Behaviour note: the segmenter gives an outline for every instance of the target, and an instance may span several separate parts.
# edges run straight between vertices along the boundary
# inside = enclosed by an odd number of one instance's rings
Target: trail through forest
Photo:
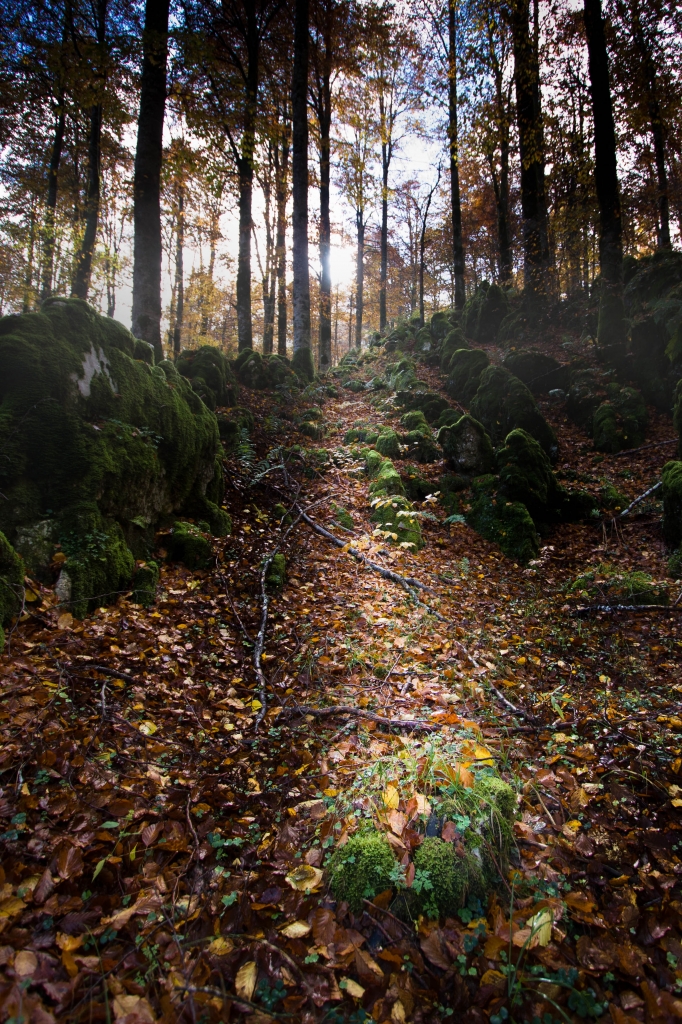
[[[210,570],[165,563],[156,603],[147,610],[125,598],[79,621],[58,608],[54,591],[37,586],[2,655],[2,812],[6,851],[0,907],[0,959],[7,969],[3,1007],[13,1021],[354,1021],[563,1021],[664,1022],[682,1018],[682,904],[679,898],[682,791],[682,644],[678,638],[682,603],[611,611],[604,564],[666,580],[655,493],[621,517],[623,509],[653,485],[671,454],[671,419],[652,412],[645,450],[599,455],[555,401],[539,402],[561,443],[557,474],[598,496],[608,482],[621,497],[599,521],[555,527],[529,566],[517,565],[445,508],[437,495],[443,462],[419,466],[416,508],[425,545],[417,552],[377,532],[360,446],[343,442],[353,425],[397,423],[400,412],[378,411],[373,390],[355,388],[312,386],[300,400],[242,389],[255,426],[224,459],[233,534],[216,542]],[[426,784],[407,807],[392,784],[391,764],[408,754],[421,764],[458,744],[461,785],[478,765],[493,765],[519,795],[510,865],[487,904],[471,899],[457,915],[438,920],[398,912],[390,889],[354,908],[332,898],[324,871],[326,854],[344,842],[356,811],[367,806],[361,780],[387,764],[379,819],[404,870],[403,889],[419,883],[409,856],[425,835],[457,834],[431,814]],[[354,369],[354,380],[363,384],[382,372],[385,355]],[[433,391],[444,393],[439,372],[420,368]]]

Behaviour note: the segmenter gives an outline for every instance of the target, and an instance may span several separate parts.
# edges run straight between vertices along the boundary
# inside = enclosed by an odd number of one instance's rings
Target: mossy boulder
[[[410,431],[424,427],[429,428],[426,419],[422,410],[412,410],[402,415],[400,423],[405,430]]]
[[[277,591],[281,590],[286,580],[286,559],[283,553],[277,552],[273,557],[268,568],[265,579],[267,589],[271,591]]]
[[[195,350],[185,350],[179,354],[176,366],[180,375],[190,380],[193,389],[202,399],[209,408],[214,409],[218,406],[231,406],[236,404],[238,393],[238,385],[228,359],[221,350],[214,346],[205,345]]]
[[[441,427],[436,438],[449,464],[457,473],[478,476],[490,473],[494,468],[495,460],[490,438],[482,424],[468,414],[460,417],[454,425]]]
[[[169,360],[154,366],[137,357],[136,340],[120,323],[99,315],[80,299],[53,299],[44,304],[40,312],[6,317],[0,320],[0,446],[4,456],[0,463],[0,527],[9,539],[29,548],[33,571],[47,579],[55,543],[70,547],[60,590],[63,599],[78,612],[130,588],[134,564],[131,545],[140,558],[153,539],[154,527],[164,518],[179,514],[191,515],[197,506],[205,517],[208,502],[215,506],[213,483],[219,470],[217,419]]]
[[[451,326],[448,319],[448,313],[445,311],[438,311],[432,315],[428,325],[432,338],[437,341],[442,341],[451,329]]]
[[[298,424],[299,431],[308,437],[314,440],[320,440],[324,438],[326,431],[325,425],[323,423],[304,420]]]
[[[425,478],[421,473],[418,467],[413,465],[408,464],[402,469],[401,476],[405,492],[409,499],[413,501],[422,501],[430,494],[438,489],[436,485]]]
[[[386,495],[378,495],[373,498],[372,503],[373,510],[369,520],[376,524],[378,530],[385,540],[391,541],[403,547],[408,547],[414,550],[420,550],[424,545],[418,518],[410,502],[403,495],[396,493]]]
[[[664,515],[663,522],[663,530],[665,539],[668,546],[673,549],[682,545],[682,461],[669,461],[664,467],[662,473],[662,491]]]
[[[344,846],[335,848],[327,868],[331,891],[337,901],[345,901],[355,914],[363,910],[363,900],[370,900],[392,886],[394,873],[397,865],[389,843],[383,834],[373,830],[368,830],[350,838]]]
[[[673,419],[674,426],[680,438],[680,450],[682,453],[682,378],[677,385],[675,396]]]
[[[350,444],[359,441],[368,444],[374,444],[379,436],[379,431],[376,427],[370,426],[358,425],[347,431],[344,437],[344,444]]]
[[[556,457],[557,443],[554,432],[540,412],[531,393],[525,384],[503,367],[489,365],[481,375],[478,389],[471,403],[470,411],[472,416],[481,422],[490,435],[493,445],[499,445],[513,429],[521,428],[533,436],[550,457]]]
[[[304,381],[309,382],[313,380],[315,373],[312,351],[307,345],[296,350],[293,355],[291,363],[293,369],[298,376]]]
[[[539,541],[534,522],[524,503],[507,500],[504,496],[496,494],[496,477],[489,475],[476,479],[473,484],[473,500],[466,516],[467,523],[482,536],[489,541],[497,544],[506,555],[523,565],[539,554]]]
[[[672,409],[675,387],[680,376],[680,359],[682,355],[682,332],[678,325],[666,327],[652,312],[636,319],[631,325],[630,331],[628,376],[637,384],[647,402],[652,404],[660,411],[668,413]],[[682,313],[682,286],[678,286],[679,296],[676,302],[678,314]]]
[[[558,521],[572,521],[590,517],[597,509],[595,499],[585,492],[578,491],[570,492],[558,483],[549,459],[536,440],[524,430],[516,429],[507,436],[504,446],[497,454],[499,477],[498,499],[505,498],[510,501],[524,503],[537,526]]]
[[[639,570],[629,572],[608,563],[602,563],[580,575],[567,586],[567,591],[585,599],[601,603],[630,605],[657,604],[667,604],[669,600],[668,587],[665,583],[656,581],[648,574]]]
[[[384,459],[376,475],[370,484],[369,490],[370,496],[401,495],[405,493],[400,475],[394,466],[392,461],[388,459]]]
[[[388,385],[396,391],[400,391],[409,390],[417,381],[414,362],[408,357],[403,357],[395,363],[387,368],[385,374]]]
[[[205,569],[209,567],[213,557],[212,547],[210,541],[206,535],[207,531],[201,529],[199,525],[184,521],[175,521],[171,533],[165,538],[165,542],[168,555],[171,560],[180,562],[190,569]]]
[[[431,918],[454,916],[458,910],[465,906],[471,896],[479,898],[486,893],[481,859],[468,850],[456,851],[454,844],[434,836],[425,838],[414,854],[415,874],[419,888],[416,900],[409,901],[416,903],[416,908]]]
[[[461,412],[450,407],[447,407],[439,416],[435,425],[437,429],[445,426],[450,426],[458,422],[462,415]]]
[[[469,344],[460,326],[449,330],[442,343],[440,354],[440,369],[445,373],[449,372],[451,359],[456,351],[469,349]]]
[[[353,530],[355,525],[351,514],[342,506],[337,505],[335,502],[331,502],[331,509],[337,523],[347,530]]]
[[[607,385],[608,400],[600,405],[593,414],[593,437],[595,448],[600,451],[611,453],[641,445],[644,441],[648,417],[645,404],[640,392],[630,387],[620,388],[616,382]]]
[[[479,285],[474,294],[465,304],[462,317],[462,326],[466,336],[477,342],[491,343],[496,340],[502,321],[508,314],[510,310],[510,304],[507,295],[498,285],[484,282]]]
[[[567,393],[566,410],[570,418],[579,426],[591,434],[594,414],[596,410],[605,400],[607,396],[606,389],[607,384],[612,381],[612,375],[590,368],[576,370],[572,375],[569,388]]]
[[[23,601],[24,568],[23,561],[6,538],[4,534],[0,532],[0,654],[4,650],[5,642],[5,629],[21,608]]]
[[[384,427],[380,432],[375,442],[375,447],[378,452],[385,457],[390,458],[400,458],[400,442],[397,433],[392,428]]]
[[[247,348],[240,351],[233,364],[235,372],[241,384],[253,390],[265,390],[269,385],[269,380],[262,356],[259,352]]]
[[[154,561],[149,561],[136,569],[133,579],[133,586],[132,601],[145,607],[149,607],[154,603],[160,575],[158,564]]]
[[[569,386],[570,367],[563,365],[553,357],[534,349],[513,350],[507,354],[502,365],[520,379],[533,393],[538,394],[546,393],[554,389],[560,389],[564,390]]]
[[[434,440],[431,429],[427,426],[423,429],[415,429],[404,434],[401,439],[402,445],[408,448],[403,457],[412,459],[423,464],[435,462],[441,458],[441,453]]]
[[[430,329],[426,326],[418,331],[415,337],[413,349],[414,353],[420,355],[429,353],[433,350],[434,342]]]
[[[470,403],[477,391],[482,374],[489,365],[490,361],[486,353],[481,350],[460,349],[454,352],[449,363],[449,375],[446,386],[447,393],[452,397],[466,405]]]
[[[300,384],[299,378],[287,357],[281,356],[275,353],[271,353],[263,358],[263,362],[268,378],[270,387],[298,388]]]
[[[366,448],[361,450],[361,454],[365,461],[365,470],[370,480],[376,478],[380,471],[386,460],[379,452],[373,449]]]

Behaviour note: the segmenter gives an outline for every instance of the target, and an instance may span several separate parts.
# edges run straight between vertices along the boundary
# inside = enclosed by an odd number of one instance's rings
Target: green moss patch
[[[533,396],[525,384],[503,367],[490,366],[482,372],[477,392],[472,401],[470,409],[471,415],[480,421],[489,433],[494,445],[499,445],[510,431],[520,427],[535,438],[547,454],[553,457],[557,450],[557,441],[553,431],[538,409]]]
[[[400,442],[397,433],[392,428],[384,427],[380,432],[375,442],[375,449],[383,456],[389,458],[400,458]]]
[[[386,496],[377,496],[372,501],[372,513],[370,517],[371,522],[377,524],[376,532],[386,540],[397,544],[402,547],[419,550],[423,547],[424,543],[417,514],[408,499],[399,494],[390,494]]]
[[[385,459],[382,463],[378,472],[370,484],[369,492],[371,497],[391,495],[400,495],[404,494],[404,490],[401,477],[391,460]]]
[[[195,350],[186,350],[180,353],[176,365],[179,373],[191,381],[193,389],[211,409],[221,406],[230,406],[236,404],[238,393],[238,385],[228,359],[217,347],[205,345]]]
[[[211,543],[199,526],[183,521],[176,521],[173,526],[172,531],[165,540],[169,559],[180,562],[191,569],[204,569],[209,567],[213,555]]]
[[[328,865],[328,874],[331,891],[337,900],[347,902],[351,910],[356,913],[362,910],[364,899],[370,900],[380,893],[391,887],[397,866],[391,847],[384,835],[374,831],[368,831],[350,838],[345,845],[335,850]]]
[[[286,559],[284,555],[278,552],[274,556],[271,561],[266,575],[265,582],[268,589],[272,591],[277,591],[281,590],[286,580]]]
[[[350,513],[343,507],[338,505],[334,502],[331,502],[331,507],[335,520],[343,527],[348,530],[354,530],[354,521]]]
[[[486,353],[481,350],[460,349],[454,352],[449,362],[449,375],[446,386],[447,393],[455,399],[467,405],[471,402],[478,389],[482,373],[489,365],[490,361]]]
[[[682,461],[670,461],[665,466],[662,472],[662,492],[664,513],[663,528],[666,542],[670,548],[676,548],[682,545]]]
[[[133,586],[132,601],[147,607],[151,606],[155,600],[157,587],[159,580],[159,567],[155,561],[150,561],[136,569],[133,581]]]
[[[473,500],[466,516],[467,523],[488,541],[496,543],[507,556],[523,565],[539,554],[539,540],[533,520],[525,505],[520,502],[511,501],[496,493],[496,479],[492,476],[484,476],[473,482]]]
[[[667,583],[660,581],[656,581],[648,574],[642,571],[623,571],[618,567],[608,563],[603,563],[579,576],[567,586],[567,592],[596,603],[613,604],[667,604],[669,599]]]
[[[315,375],[314,363],[312,353],[310,347],[302,347],[295,351],[292,358],[292,368],[301,379],[308,382],[312,381]]]
[[[593,437],[595,448],[600,451],[611,453],[641,445],[644,441],[648,417],[646,407],[640,392],[628,387],[621,388],[614,383],[607,387],[609,399],[597,408],[593,417]]]
[[[418,467],[409,464],[404,466],[401,476],[406,495],[413,501],[422,501],[430,494],[437,490],[437,486],[423,477]]]

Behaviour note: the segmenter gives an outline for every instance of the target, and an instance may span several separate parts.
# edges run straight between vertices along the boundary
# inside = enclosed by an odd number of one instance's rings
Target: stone
[[[520,427],[535,438],[549,457],[555,459],[558,449],[556,437],[552,429],[539,411],[532,395],[525,384],[503,367],[490,365],[481,374],[479,386],[470,406],[471,415],[482,423],[490,435],[493,445],[500,445],[510,431]]]
[[[492,445],[488,434],[482,424],[468,414],[461,417],[456,424],[442,427],[438,432],[437,440],[442,449],[448,464],[459,474],[478,476],[489,473],[494,469],[495,461]]]
[[[470,403],[477,391],[483,371],[489,366],[490,361],[486,353],[481,350],[458,349],[452,356],[449,365],[449,375],[446,386],[447,391],[450,396],[466,405]]]

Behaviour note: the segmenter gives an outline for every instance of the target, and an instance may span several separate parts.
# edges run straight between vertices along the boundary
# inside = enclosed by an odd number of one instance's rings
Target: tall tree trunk
[[[319,164],[320,172],[320,205],[319,248],[321,269],[319,291],[319,335],[318,370],[322,375],[331,369],[332,362],[331,341],[331,234],[330,211],[330,166],[331,90],[329,74],[326,70],[321,86],[320,107],[318,114],[320,133]]]
[[[45,301],[52,293],[52,284],[54,261],[56,218],[56,210],[58,190],[58,176],[62,153],[65,130],[66,113],[64,107],[64,97],[61,96],[52,147],[48,172],[48,184],[44,230],[42,281],[41,298]]]
[[[308,251],[308,129],[307,106],[309,42],[309,0],[296,0],[295,20],[294,61],[292,84],[293,155],[292,160],[293,226],[293,333],[294,363],[310,378],[313,372],[311,345],[310,294]]]
[[[89,120],[88,167],[85,228],[81,244],[76,259],[76,266],[72,293],[75,297],[86,300],[88,296],[99,217],[100,195],[101,134],[102,124],[102,104],[96,104],[90,110]]]
[[[30,312],[32,305],[33,289],[35,237],[36,233],[36,218],[35,209],[32,207],[29,214],[29,246],[24,283],[24,294],[22,308],[23,313]]]
[[[217,244],[220,236],[219,225],[219,210],[213,207],[211,209],[209,223],[209,261],[207,275],[208,283],[209,287],[204,292],[202,300],[203,310],[200,329],[201,336],[208,334],[211,322],[210,313],[208,305],[212,298],[213,294],[213,288],[212,290]]]
[[[671,248],[668,178],[666,165],[665,134],[658,95],[658,84],[655,63],[642,26],[638,0],[633,0],[631,7],[633,34],[641,64],[645,84],[651,131],[653,139],[657,182],[657,200],[659,225],[658,234],[658,248]]]
[[[523,223],[524,263],[524,283],[528,298],[532,304],[545,298],[547,287],[547,275],[549,267],[544,161],[544,144],[540,98],[538,62],[529,30],[529,0],[511,0],[511,18],[514,60],[514,75],[517,105],[517,117],[521,163],[521,199]]]
[[[168,44],[168,24],[170,0],[146,0],[140,97],[133,187],[134,195],[134,245],[132,323],[133,334],[153,345],[157,361],[163,358],[160,328],[161,316],[161,284],[162,250],[160,197],[163,150],[162,140],[166,97],[166,75]]]
[[[465,285],[465,268],[462,227],[458,149],[458,108],[457,85],[457,0],[449,0],[448,7],[448,123],[451,195],[451,206],[453,245],[453,255],[455,290],[455,308],[462,309],[466,300]]]
[[[381,213],[380,252],[380,277],[379,294],[380,316],[380,330],[384,332],[387,322],[387,281],[388,259],[388,178],[390,159],[390,146],[382,141],[382,190]]]
[[[285,127],[285,134],[275,150],[275,170],[277,215],[276,230],[276,250],[275,254],[277,285],[277,351],[279,356],[286,357],[287,351],[287,307],[286,284],[286,212],[289,153],[290,146]],[[285,124],[286,113],[284,113],[283,122]]]
[[[182,332],[184,312],[184,200],[184,187],[181,182],[178,189],[178,203],[176,237],[175,284],[176,303],[173,333],[173,357],[177,360],[181,350]]]
[[[251,249],[253,181],[256,117],[259,82],[259,39],[255,3],[247,3],[247,45],[248,59],[244,122],[238,166],[239,188],[239,224],[236,292],[239,352],[253,347],[251,296]]]
[[[356,293],[355,308],[356,312],[355,323],[355,347],[360,351],[362,344],[363,310],[364,300],[364,243],[365,229],[364,210],[356,210],[357,245],[356,260]]]
[[[598,333],[598,344],[604,348],[624,344],[627,330],[624,314],[622,295],[623,284],[622,275],[623,248],[621,211],[617,165],[616,140],[609,77],[609,65],[600,0],[584,0],[584,13],[588,50],[588,59],[591,88],[595,139],[595,181],[600,217],[599,253],[600,261],[601,287]]]

